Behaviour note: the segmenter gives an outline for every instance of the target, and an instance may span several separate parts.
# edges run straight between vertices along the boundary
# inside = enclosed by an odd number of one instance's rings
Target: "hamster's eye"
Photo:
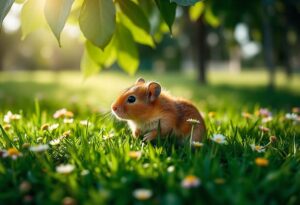
[[[129,96],[127,100],[128,103],[134,103],[136,101],[136,97],[134,96]]]

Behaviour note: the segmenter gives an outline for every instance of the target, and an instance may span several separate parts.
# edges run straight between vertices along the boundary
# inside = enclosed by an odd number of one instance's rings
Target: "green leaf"
[[[141,44],[151,46],[149,47],[155,48],[155,44],[151,35],[139,27],[138,27],[129,20],[128,17],[127,17],[121,13],[120,12],[118,16],[123,25],[124,25],[130,30],[132,35],[133,35],[134,41]]]
[[[120,7],[124,14],[138,27],[142,29],[146,32],[149,33],[150,31],[150,24],[148,20],[148,19],[143,11],[138,5],[134,3],[130,0],[118,0]]]
[[[211,8],[209,7],[208,6],[206,10],[205,8],[205,12],[204,16],[207,23],[213,27],[218,27],[220,24],[220,22],[218,18],[216,18],[218,17],[214,15]]]
[[[0,29],[2,24],[2,23],[5,17],[8,13],[11,7],[14,2],[14,0],[0,0]]]
[[[60,47],[61,45],[60,40],[60,36],[61,32],[63,29],[70,12],[74,0],[47,0],[46,3],[44,10],[45,16],[48,23],[59,44]]]
[[[119,23],[116,31],[117,47],[118,48],[117,57],[118,63],[121,68],[131,75],[133,75],[136,71],[138,67],[139,63],[138,52],[137,47],[134,41],[133,37],[131,33],[124,25],[120,24]]]
[[[84,77],[88,77],[95,74],[99,72],[101,68],[101,66],[91,58],[87,50],[88,49],[85,49],[81,60],[81,65],[80,63],[81,70],[84,76]]]
[[[79,22],[80,28],[86,38],[99,47],[103,49],[107,45],[111,39],[115,30],[115,21],[116,23],[115,14],[115,7],[112,0],[85,0],[82,7],[79,18]]]
[[[169,1],[174,2],[178,4],[178,5],[185,6],[189,6],[193,5],[201,0],[171,0]]]
[[[28,0],[24,5],[22,10],[21,13],[21,21],[22,35],[22,39],[24,39],[27,35],[36,30],[44,27],[47,25],[46,21],[44,17],[43,9],[45,4],[45,1],[43,0]]]
[[[172,26],[174,22],[176,13],[176,8],[177,4],[173,2],[169,2],[169,0],[155,0],[157,6],[160,11],[161,14],[164,20],[168,26],[171,33],[172,33]]]
[[[203,12],[205,7],[205,4],[203,2],[199,2],[197,3],[193,6],[190,7],[189,12],[189,16],[192,22],[193,20],[193,22],[197,21]]]
[[[15,3],[22,4],[26,1],[24,0],[15,0]]]
[[[116,58],[116,47],[115,38],[113,37],[111,41],[104,50],[102,50],[98,47],[94,45],[89,41],[86,41],[85,46],[85,48],[89,55],[92,60],[93,58],[93,61],[101,65],[102,66],[108,67],[112,65],[115,62]]]

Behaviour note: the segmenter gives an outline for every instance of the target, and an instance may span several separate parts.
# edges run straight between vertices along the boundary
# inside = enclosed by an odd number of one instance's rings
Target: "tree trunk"
[[[198,44],[199,66],[198,81],[202,84],[206,84],[207,81],[206,76],[206,71],[207,55],[208,51],[206,41],[206,27],[204,21],[204,17],[203,15],[199,18],[198,23],[198,33],[197,31],[198,37]]]
[[[263,10],[262,18],[263,20],[263,39],[264,55],[265,61],[267,68],[269,71],[269,88],[273,89],[274,88],[275,80],[275,67],[274,62],[273,43],[273,39],[271,27],[270,18],[270,12],[271,6],[269,2],[265,0],[262,0]]]

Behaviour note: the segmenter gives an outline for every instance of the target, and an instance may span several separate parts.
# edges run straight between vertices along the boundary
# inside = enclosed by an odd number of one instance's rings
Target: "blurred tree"
[[[275,78],[275,63],[279,63],[278,53],[281,53],[282,59],[286,73],[289,77],[293,71],[289,60],[291,53],[290,53],[288,36],[291,30],[292,29],[297,30],[298,36],[300,33],[300,23],[298,19],[300,19],[300,1],[296,0],[257,0],[247,1],[229,0],[217,1],[209,0],[204,3],[206,4],[210,4],[214,12],[218,17],[224,27],[230,30],[234,30],[237,24],[243,22],[248,25],[253,36],[258,41],[262,43],[263,47],[265,63],[269,71],[269,87],[273,87]]]

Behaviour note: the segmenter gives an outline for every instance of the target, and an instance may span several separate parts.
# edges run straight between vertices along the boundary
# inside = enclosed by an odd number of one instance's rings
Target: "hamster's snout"
[[[118,107],[114,105],[110,108],[114,111],[117,111]]]

